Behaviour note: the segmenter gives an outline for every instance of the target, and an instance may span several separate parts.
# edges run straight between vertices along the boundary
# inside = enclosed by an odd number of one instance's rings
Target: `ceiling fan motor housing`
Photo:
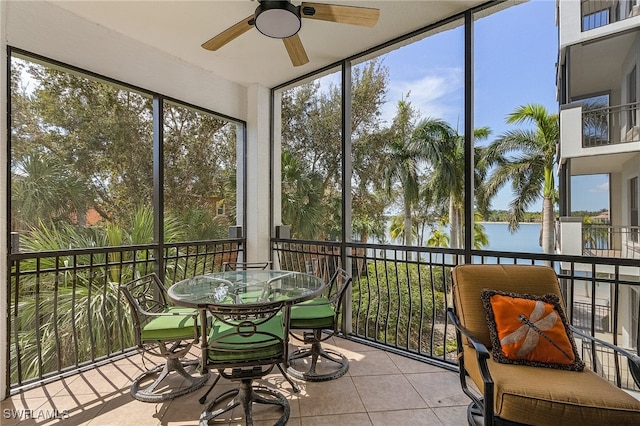
[[[295,6],[288,1],[266,0],[262,0],[255,11],[255,27],[263,34],[269,37],[282,39],[290,37],[296,34],[301,29],[301,23],[300,8]]]

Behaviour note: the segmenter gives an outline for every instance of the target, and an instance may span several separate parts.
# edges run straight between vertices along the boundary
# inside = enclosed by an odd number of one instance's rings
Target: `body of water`
[[[484,250],[491,250],[511,252],[539,253],[543,252],[539,242],[540,233],[541,227],[541,223],[522,223],[517,231],[513,234],[509,231],[507,223],[500,223],[489,222],[481,224],[484,226],[489,242],[488,246],[483,247]]]

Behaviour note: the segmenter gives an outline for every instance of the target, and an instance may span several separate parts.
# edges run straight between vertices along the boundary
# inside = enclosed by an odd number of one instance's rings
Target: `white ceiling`
[[[203,49],[201,44],[253,13],[259,3],[254,0],[212,1],[194,1],[180,0],[166,1],[150,0],[128,1],[53,1],[55,5],[94,23],[164,52],[186,62],[243,85],[258,83],[268,87],[272,87],[364,51],[370,48],[481,4],[486,1],[456,0],[391,1],[346,1],[318,0],[316,2],[379,8],[380,18],[376,26],[371,28],[308,19],[304,19],[299,34],[309,58],[309,64],[298,67],[292,65],[281,40],[271,39],[261,34],[254,28],[214,52]],[[301,2],[294,0],[295,6]]]

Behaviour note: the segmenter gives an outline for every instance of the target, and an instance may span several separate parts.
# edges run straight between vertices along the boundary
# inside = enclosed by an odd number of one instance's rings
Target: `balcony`
[[[583,109],[582,114],[583,129],[582,134],[583,139],[582,146],[586,148],[623,143],[637,142],[640,141],[640,127],[635,125],[638,111],[638,103],[622,105],[602,108]]]
[[[561,163],[571,159],[571,175],[606,173],[619,172],[624,162],[634,156],[640,149],[640,127],[635,125],[638,111],[638,103],[590,109],[583,104],[573,104],[562,108],[560,115],[561,141],[559,159]]]
[[[636,226],[587,225],[582,229],[583,255],[588,256],[611,257],[631,259],[640,259],[640,250],[639,237],[640,227]]]
[[[616,226],[605,224],[585,224],[578,218],[561,218],[559,232],[560,237],[559,242],[562,254],[579,255],[593,257],[628,259],[640,259],[640,226]]]
[[[403,421],[419,423],[464,424],[468,401],[458,382],[453,326],[447,322],[445,311],[451,304],[449,271],[464,258],[464,250],[370,244],[272,239],[273,262],[284,269],[305,271],[324,276],[346,263],[354,276],[349,314],[343,326],[344,334],[330,343],[350,358],[350,372],[333,382],[301,383],[302,393],[293,395],[280,375],[269,376],[270,383],[285,392],[292,405],[291,424],[341,423],[390,424],[401,413]],[[92,318],[64,329],[62,321],[49,320],[54,339],[41,328],[31,334],[32,323],[13,320],[11,337],[11,397],[2,403],[3,424],[15,424],[29,416],[42,424],[66,416],[84,424],[192,424],[202,408],[198,401],[202,391],[160,404],[142,403],[131,398],[128,388],[133,378],[155,361],[137,354],[124,331],[113,324],[125,323],[122,309],[109,312],[98,302],[111,287],[101,271],[110,271],[112,279],[122,279],[131,270],[150,270],[156,261],[151,247],[111,248],[49,253],[18,253],[13,255],[11,318],[19,318],[26,306],[15,299],[19,288],[31,289],[34,300],[40,300],[38,317],[44,321],[53,312],[64,317],[65,295],[72,297],[72,316]],[[555,267],[569,303],[568,315],[572,324],[596,336],[635,351],[638,347],[637,307],[639,279],[620,274],[638,262],[630,259],[613,259],[472,250],[473,263],[546,263]],[[172,282],[184,276],[219,269],[224,259],[243,255],[244,240],[237,239],[166,246],[163,252],[167,281]],[[638,391],[626,368],[626,363],[607,350],[578,342],[582,358],[589,367],[616,385],[633,393]],[[44,284],[52,278],[58,287],[57,296],[48,299]],[[109,329],[111,333],[103,343],[88,328]],[[83,292],[87,276],[93,279],[93,291]],[[28,287],[29,278],[39,286]],[[91,315],[96,306],[101,315]],[[612,269],[603,275],[603,268]]]
[[[267,381],[285,394],[291,405],[290,425],[321,424],[367,424],[371,425],[404,424],[439,424],[460,425],[466,422],[467,397],[460,391],[458,376],[456,372],[344,339],[336,338],[332,345],[350,358],[350,369],[346,375],[335,381],[310,383],[298,382],[302,390],[297,395],[291,392],[289,384],[279,375],[268,376]],[[141,402],[132,398],[129,391],[131,381],[142,372],[141,356],[135,354],[84,372],[33,388],[0,402],[3,426],[12,426],[27,418],[33,418],[38,425],[57,422],[50,417],[68,418],[69,424],[106,425],[173,425],[196,424],[203,407],[198,401],[205,389],[169,401],[156,404]],[[230,389],[231,385],[222,378],[211,395]],[[271,417],[268,411],[255,413],[256,424]],[[230,424],[236,424],[235,416],[243,416],[240,410],[231,415]],[[149,365],[154,361],[147,358],[145,362]]]

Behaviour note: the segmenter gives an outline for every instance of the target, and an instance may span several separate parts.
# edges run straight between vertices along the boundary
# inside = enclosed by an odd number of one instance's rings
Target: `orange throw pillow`
[[[558,296],[553,294],[538,296],[523,294],[513,294],[485,289],[481,294],[487,317],[492,343],[492,357],[497,362],[557,368],[569,370],[582,371],[585,365],[580,359],[566,318]]]

